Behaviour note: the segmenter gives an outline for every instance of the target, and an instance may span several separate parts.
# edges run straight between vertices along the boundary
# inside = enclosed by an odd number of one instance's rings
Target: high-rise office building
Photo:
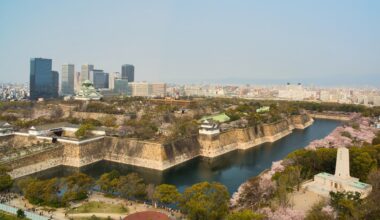
[[[113,91],[117,94],[122,95],[130,95],[128,83],[128,80],[126,79],[116,78],[114,81],[114,87]]]
[[[114,73],[110,73],[109,76],[109,89],[113,90],[115,87],[115,80],[119,78],[120,78],[120,73],[118,72],[112,72]]]
[[[109,86],[109,77],[107,72],[106,74],[103,70],[99,70],[95,69],[91,71],[90,72],[90,79],[88,80],[92,81],[95,88],[98,89],[108,88]]]
[[[81,72],[80,76],[81,78],[81,82],[85,82],[83,81],[88,80],[90,79],[90,73],[93,69],[94,71],[94,66],[90,64],[85,64],[81,66]]]
[[[122,65],[122,70],[121,75],[122,73],[121,78],[124,79],[128,79],[128,82],[134,82],[134,66],[129,64],[126,64]]]
[[[30,61],[30,97],[33,101],[39,98],[46,98],[44,99],[54,98],[58,97],[58,72],[52,70],[52,59],[36,58],[32,58]]]
[[[81,76],[80,78],[81,73],[80,72],[76,72],[74,76],[74,89],[75,93],[79,92],[79,91],[81,87]]]
[[[70,95],[74,94],[74,78],[75,68],[73,64],[64,64],[63,66],[62,64],[61,81],[61,94],[66,95]]]
[[[57,97],[60,95],[58,94],[59,88],[59,72],[57,71],[51,71],[53,82],[52,80],[53,84],[53,88],[52,93],[53,91],[53,97]]]

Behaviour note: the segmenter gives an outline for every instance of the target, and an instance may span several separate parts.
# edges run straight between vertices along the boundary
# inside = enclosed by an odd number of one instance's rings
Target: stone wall
[[[203,156],[212,158],[237,149],[246,149],[268,142],[273,142],[291,133],[294,128],[303,129],[311,125],[313,121],[311,117],[307,115],[300,115],[296,116],[292,116],[289,120],[283,120],[275,123],[259,125],[255,127],[244,128],[240,129],[235,129],[220,133],[219,135],[210,136],[208,135],[199,135],[198,139],[201,144],[201,150],[200,154]]]
[[[35,153],[19,158],[14,161],[10,161],[4,164],[4,165],[8,167],[12,170],[9,174],[14,178],[16,178],[28,175],[44,170],[64,164],[63,163],[63,156],[62,158],[64,146],[62,145],[56,145],[58,146],[44,151]]]
[[[319,113],[310,113],[310,115],[312,118],[321,119],[336,120],[343,121],[347,121],[351,120],[350,115],[346,114],[342,114],[336,113],[338,114]]]
[[[181,139],[169,144],[165,144],[154,142],[137,140],[128,138],[106,137],[90,142],[77,144],[65,143],[61,143],[56,149],[48,150],[21,158],[9,164],[12,169],[11,176],[18,177],[47,169],[55,166],[64,165],[75,167],[81,167],[102,160],[106,160],[159,170],[163,170],[199,156],[210,157],[216,157],[225,153],[238,149],[247,149],[266,142],[273,142],[291,133],[294,128],[304,128],[312,123],[312,118],[303,116],[280,121],[276,123],[260,125],[255,127],[237,129],[233,129],[214,136],[202,135]]]
[[[15,148],[23,147],[32,145],[33,144],[42,143],[43,141],[44,140],[39,140],[35,137],[31,136],[11,135],[7,136],[0,137],[0,141],[2,146],[9,146]]]

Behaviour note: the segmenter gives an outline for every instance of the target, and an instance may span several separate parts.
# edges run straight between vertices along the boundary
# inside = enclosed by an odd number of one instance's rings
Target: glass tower
[[[122,65],[122,73],[121,75],[122,79],[128,79],[128,82],[134,82],[134,66],[129,64],[126,64]]]
[[[95,69],[91,71],[90,72],[90,81],[92,81],[94,86],[96,89],[107,88],[109,87],[109,74],[104,72],[103,70],[99,70]]]
[[[58,97],[58,72],[52,71],[52,59],[36,58],[32,58],[30,61],[30,97],[33,101],[39,98],[49,99],[50,98],[54,98]]]

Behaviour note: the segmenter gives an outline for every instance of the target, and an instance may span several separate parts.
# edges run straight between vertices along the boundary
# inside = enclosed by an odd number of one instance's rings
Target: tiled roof
[[[44,130],[48,130],[60,128],[65,127],[69,127],[73,125],[67,122],[58,122],[60,123],[55,123],[40,125],[33,126],[29,129],[35,128],[33,130],[41,131]]]

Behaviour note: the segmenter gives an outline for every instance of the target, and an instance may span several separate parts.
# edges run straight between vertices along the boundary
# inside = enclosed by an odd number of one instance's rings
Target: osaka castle
[[[349,151],[346,147],[342,147],[337,149],[337,153],[335,175],[324,172],[315,175],[313,181],[307,182],[302,186],[305,190],[311,191],[320,195],[328,197],[330,192],[330,191],[337,192],[357,192],[361,194],[361,198],[368,196],[372,189],[371,185],[361,182],[360,182],[358,178],[352,177],[350,176],[349,157]]]
[[[74,99],[77,100],[100,100],[102,97],[102,95],[94,88],[93,83],[89,80],[85,80],[81,85],[80,91],[75,95]]]

